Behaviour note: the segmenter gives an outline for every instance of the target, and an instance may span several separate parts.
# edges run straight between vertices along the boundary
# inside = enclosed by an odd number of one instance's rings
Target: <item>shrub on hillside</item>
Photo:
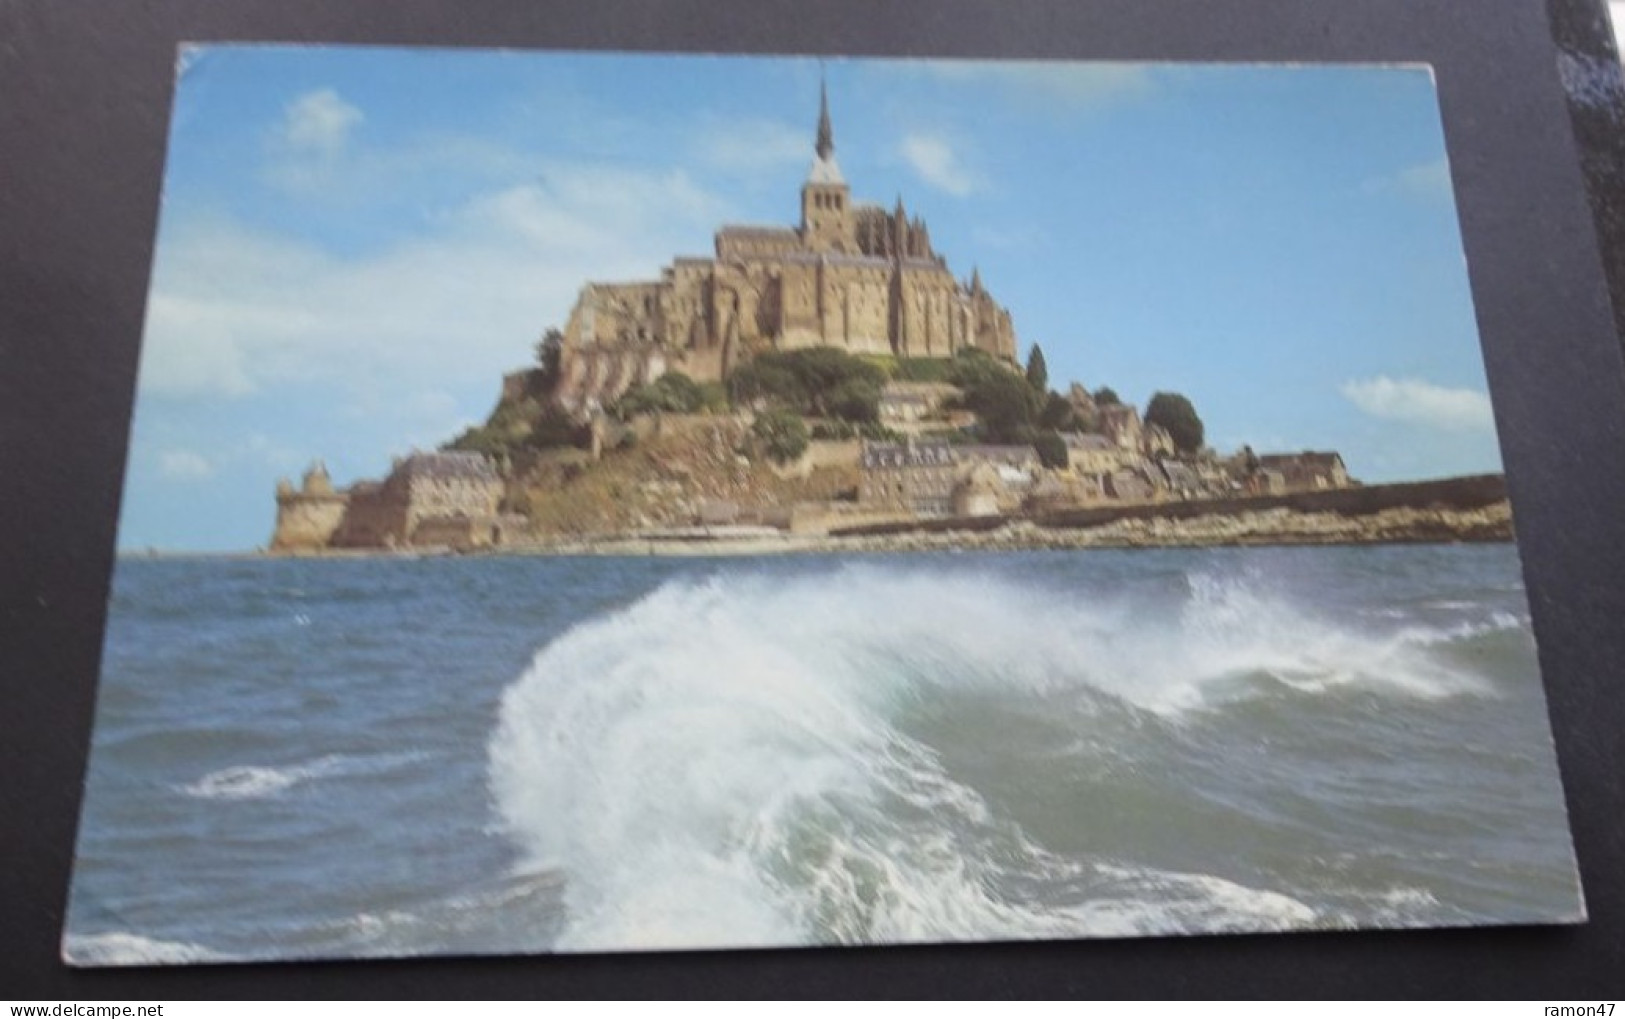
[[[660,412],[677,413],[694,413],[706,407],[707,401],[715,396],[682,372],[668,372],[653,382],[629,391],[622,395],[611,408],[614,415],[624,420],[639,414]]]
[[[809,445],[809,433],[806,425],[800,416],[791,411],[780,409],[773,409],[761,413],[752,426],[752,434],[768,457],[781,464],[790,462],[800,457]]]

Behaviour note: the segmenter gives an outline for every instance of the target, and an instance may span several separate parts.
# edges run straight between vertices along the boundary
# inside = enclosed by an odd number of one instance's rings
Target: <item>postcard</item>
[[[1478,337],[1433,78],[1427,66],[1066,63],[210,45],[182,50],[99,693],[63,954],[74,965],[917,943],[1578,922],[1585,918]]]

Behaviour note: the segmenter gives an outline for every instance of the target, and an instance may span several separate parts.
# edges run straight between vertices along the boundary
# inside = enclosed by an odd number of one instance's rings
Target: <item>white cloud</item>
[[[159,472],[165,478],[187,481],[207,478],[214,473],[213,465],[202,455],[190,450],[182,449],[171,449],[160,453],[158,460]]]
[[[905,136],[900,144],[899,153],[903,159],[923,181],[954,196],[962,197],[977,189],[978,182],[946,139],[936,136],[915,133]]]
[[[332,206],[347,207],[362,202],[375,206],[453,181],[465,181],[478,185],[520,178],[534,170],[534,157],[483,139],[453,134],[427,133],[387,147],[367,146],[353,139],[336,148],[300,148],[288,144],[280,129],[272,131],[260,177],[265,184],[305,201],[319,201]]]
[[[763,119],[705,122],[695,134],[694,154],[700,162],[715,169],[743,175],[757,174],[811,160],[813,153],[813,132],[809,129],[799,130],[783,122]]]
[[[1493,415],[1488,395],[1474,389],[1445,387],[1417,379],[1394,379],[1382,375],[1368,379],[1347,381],[1340,388],[1341,394],[1362,411],[1374,417],[1416,424],[1453,431],[1471,431],[1488,430],[1493,427]]]
[[[335,90],[328,88],[304,93],[287,106],[277,132],[279,139],[293,149],[333,152],[345,146],[353,129],[364,120],[362,111],[341,98]]]
[[[262,171],[262,178],[271,185],[296,194],[342,200],[346,197],[338,186],[346,181],[366,181],[370,187],[389,177],[375,172],[359,176],[355,171],[358,157],[351,139],[352,132],[365,119],[362,111],[341,98],[335,90],[328,88],[305,93],[288,104],[281,119],[269,130],[267,150],[270,158]]]
[[[1153,85],[1152,66],[1144,64],[1099,62],[932,60],[915,65],[923,72],[942,79],[979,82],[1000,87],[1018,101],[1026,95],[1076,108],[1101,106],[1136,98],[1148,92]]]
[[[142,393],[169,398],[230,398],[269,391],[289,382],[321,382],[337,388],[339,397],[366,405],[362,396],[383,394],[397,400],[430,389],[495,385],[498,373],[524,364],[536,337],[549,325],[562,325],[581,284],[589,280],[653,278],[670,254],[703,250],[729,206],[680,172],[640,172],[618,167],[553,161],[542,165],[538,182],[489,191],[434,219],[423,233],[389,247],[343,258],[307,242],[251,230],[230,219],[193,219],[166,230],[160,245],[143,351]]]

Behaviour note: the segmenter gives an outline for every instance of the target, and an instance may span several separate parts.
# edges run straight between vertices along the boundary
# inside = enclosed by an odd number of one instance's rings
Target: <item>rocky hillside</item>
[[[510,481],[508,498],[511,508],[527,515],[537,536],[588,535],[691,526],[705,503],[731,503],[747,518],[751,511],[851,496],[859,481],[855,467],[815,469],[800,477],[776,467],[752,448],[748,424],[742,416],[724,415],[667,415],[606,437],[605,447],[597,463],[582,450],[566,449],[540,454]]]

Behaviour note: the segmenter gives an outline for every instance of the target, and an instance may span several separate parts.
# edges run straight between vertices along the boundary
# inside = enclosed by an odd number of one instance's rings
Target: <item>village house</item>
[[[1098,483],[1053,472],[1045,472],[1031,488],[1023,501],[1023,506],[1026,510],[1039,513],[1068,508],[1098,497]]]
[[[919,516],[946,516],[952,514],[958,462],[954,447],[943,441],[917,441],[910,439],[904,442],[864,442],[860,455],[859,502],[865,509],[913,514]]]
[[[1005,489],[1019,496],[1030,489],[1041,472],[1041,466],[1035,449],[1030,445],[1017,445],[973,444],[955,447],[961,463],[987,463],[995,469]]]
[[[1208,486],[1194,468],[1182,462],[1173,460],[1164,460],[1154,466],[1160,470],[1166,480],[1165,489],[1170,497],[1180,499],[1193,499],[1206,498],[1213,494]]]
[[[1112,445],[1124,450],[1137,451],[1141,450],[1142,424],[1138,411],[1131,405],[1119,403],[1099,406],[1097,410],[1097,429]]]
[[[1265,490],[1273,494],[1291,492],[1347,488],[1352,484],[1340,454],[1334,451],[1305,451],[1291,454],[1265,454],[1258,457],[1258,469],[1268,480]]]
[[[952,398],[958,395],[958,388],[945,383],[911,382],[892,382],[886,384],[882,389],[879,402],[879,421],[883,426],[898,431],[906,431],[924,422],[935,422],[942,418],[944,405]]]
[[[1139,502],[1152,500],[1156,493],[1156,488],[1141,471],[1124,469],[1115,471],[1104,476],[1102,487],[1103,493],[1108,499]]]
[[[1092,433],[1074,433],[1062,433],[1062,438],[1067,447],[1069,467],[1075,475],[1087,477],[1097,477],[1111,472],[1124,465],[1126,460],[1135,458],[1133,454],[1121,449],[1104,435]]]

